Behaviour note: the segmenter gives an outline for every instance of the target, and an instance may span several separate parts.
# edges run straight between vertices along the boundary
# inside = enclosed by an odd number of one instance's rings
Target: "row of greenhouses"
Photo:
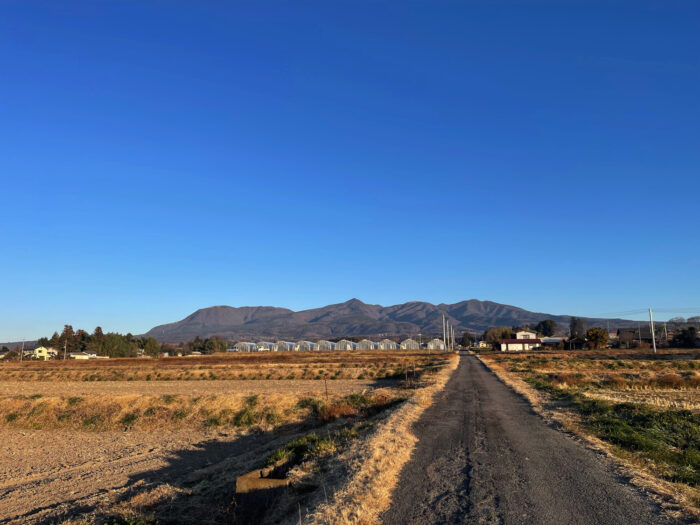
[[[417,350],[424,348],[431,350],[445,350],[445,345],[441,339],[435,338],[422,345],[418,341],[409,338],[398,343],[387,338],[377,342],[367,339],[356,342],[345,339],[336,342],[327,340],[310,341],[304,340],[295,342],[285,341],[270,342],[266,341],[256,342],[240,342],[227,349],[231,352],[272,352],[295,351],[334,351],[357,350]]]

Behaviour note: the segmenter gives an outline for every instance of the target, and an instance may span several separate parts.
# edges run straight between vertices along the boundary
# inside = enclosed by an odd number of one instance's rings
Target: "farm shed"
[[[419,350],[420,348],[420,344],[416,341],[413,339],[410,338],[403,340],[400,345],[401,349],[408,350]]]

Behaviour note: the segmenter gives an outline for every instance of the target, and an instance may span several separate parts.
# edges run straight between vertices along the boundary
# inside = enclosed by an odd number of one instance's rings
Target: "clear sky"
[[[410,300],[450,303],[474,297],[545,312],[591,316],[651,307],[693,314],[700,305],[700,2],[646,1],[456,2],[418,1],[218,2],[14,1],[0,5],[0,341],[49,335],[64,325],[139,333],[208,305],[272,305],[303,309],[356,298],[389,305]]]

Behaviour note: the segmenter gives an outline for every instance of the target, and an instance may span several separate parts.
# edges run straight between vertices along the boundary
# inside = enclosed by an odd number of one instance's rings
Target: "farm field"
[[[251,517],[235,496],[236,477],[265,465],[271,456],[288,462],[297,478],[312,479],[320,464],[328,463],[346,448],[372,434],[375,424],[430,382],[430,377],[447,362],[445,356],[418,352],[371,352],[355,353],[268,355],[218,355],[193,358],[141,359],[113,359],[108,361],[0,363],[0,438],[8,451],[0,457],[0,522],[21,523],[177,523],[184,519],[206,523],[245,523]],[[287,498],[288,506],[317,496],[307,487],[302,495]],[[284,448],[295,440],[302,445]],[[254,516],[264,524],[266,516]]]
[[[661,350],[655,355],[649,350],[603,350],[599,351],[571,351],[507,353],[483,353],[479,358],[504,381],[526,397],[536,409],[551,417],[572,432],[590,440],[640,474],[637,479],[640,484],[655,490],[664,497],[670,497],[700,517],[700,379],[700,350]]]

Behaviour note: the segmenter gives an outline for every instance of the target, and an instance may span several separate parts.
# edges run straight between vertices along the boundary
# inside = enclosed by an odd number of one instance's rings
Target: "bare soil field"
[[[0,381],[0,396],[34,396],[38,395],[49,396],[117,395],[133,394],[150,395],[192,395],[225,394],[253,395],[276,394],[325,395],[326,385],[330,395],[345,395],[395,385],[397,380],[330,380],[326,382],[319,380],[257,380],[179,381],[102,381],[96,382],[74,381]]]
[[[247,523],[252,520],[269,524],[295,511],[297,505],[330,497],[331,484],[341,479],[346,465],[337,455],[373,434],[375,425],[429,383],[429,378],[447,362],[444,354],[369,352],[357,353],[221,356],[157,360],[129,359],[90,362],[3,363],[0,367],[0,436],[5,449],[0,457],[0,522],[15,523]],[[251,515],[251,509],[266,510],[236,495],[236,478],[270,461],[286,461],[284,469],[295,483],[282,499],[283,514],[276,516]],[[191,374],[202,372],[198,380],[175,380],[177,376]],[[276,379],[247,379],[272,373]],[[316,479],[321,471],[326,477],[322,487]],[[152,373],[151,380],[130,380]],[[244,374],[246,379],[224,379]],[[315,379],[297,379],[306,373]],[[333,378],[339,370],[346,376]]]

